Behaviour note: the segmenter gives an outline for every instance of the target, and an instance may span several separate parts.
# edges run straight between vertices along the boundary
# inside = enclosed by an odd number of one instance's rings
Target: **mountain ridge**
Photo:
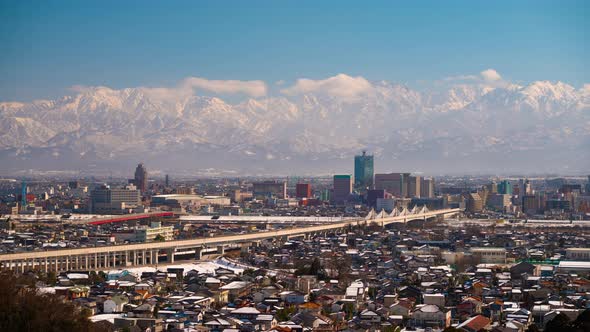
[[[590,85],[577,89],[563,82],[536,81],[524,86],[514,85],[457,84],[439,91],[415,91],[403,85],[381,81],[364,84],[359,92],[347,97],[311,91],[243,98],[232,103],[214,95],[204,96],[180,89],[156,88],[127,88],[118,90],[105,87],[79,87],[72,95],[53,100],[41,100],[28,103],[0,102],[0,159],[6,171],[45,166],[82,169],[98,163],[117,169],[127,169],[134,160],[150,161],[159,169],[183,169],[216,168],[238,172],[279,172],[282,167],[302,167],[313,164],[319,172],[349,168],[350,158],[361,150],[373,151],[384,169],[395,170],[397,165],[434,172],[454,171],[453,160],[459,167],[507,171],[523,171],[535,163],[541,171],[583,171],[590,166]],[[184,160],[184,164],[170,163],[174,158]],[[208,157],[219,161],[205,161]]]

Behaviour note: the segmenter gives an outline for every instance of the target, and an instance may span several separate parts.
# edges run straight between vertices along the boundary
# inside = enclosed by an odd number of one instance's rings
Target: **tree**
[[[352,303],[346,302],[343,307],[343,312],[344,310],[346,320],[349,320],[353,318],[354,314],[354,307]]]
[[[590,309],[587,309],[580,314],[579,314],[575,321],[570,324],[573,332],[585,332],[590,331]]]
[[[451,326],[446,328],[442,331],[445,332],[460,332],[460,330],[454,327]]]
[[[312,275],[318,275],[322,267],[321,266],[320,260],[316,257],[315,257],[311,264],[310,268],[309,269],[309,274]]]
[[[61,297],[51,294],[40,294],[34,285],[35,279],[28,276],[17,276],[10,272],[1,272],[0,277],[0,321],[0,331],[96,331],[100,331],[99,327],[94,325],[88,318],[89,313],[82,310],[73,303],[64,301]]]
[[[277,311],[276,317],[278,322],[286,321],[290,320],[291,316],[295,311],[295,307],[291,306],[293,307],[286,307]]]
[[[155,236],[154,241],[157,242],[165,242],[165,237],[163,235],[159,234]]]
[[[562,313],[557,314],[552,320],[547,323],[545,328],[544,331],[547,332],[551,332],[570,331],[570,321],[568,317],[564,314]]]

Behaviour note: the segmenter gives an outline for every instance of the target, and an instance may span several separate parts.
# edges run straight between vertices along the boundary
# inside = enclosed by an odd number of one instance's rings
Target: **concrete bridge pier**
[[[217,254],[222,255],[224,254],[224,245],[218,245],[217,248]]]
[[[195,260],[200,260],[202,259],[202,255],[203,247],[196,247],[195,249],[194,247],[195,253]]]
[[[250,249],[250,245],[252,244],[246,243],[241,243],[241,253],[248,253]]]
[[[157,250],[152,249],[150,252],[150,264],[154,265],[158,263],[158,257],[159,251]]]
[[[174,257],[175,249],[177,248],[170,248],[166,250],[167,260],[168,263],[174,263]]]

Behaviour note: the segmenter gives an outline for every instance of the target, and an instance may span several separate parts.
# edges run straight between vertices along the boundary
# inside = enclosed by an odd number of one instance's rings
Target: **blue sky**
[[[512,81],[525,83],[536,80],[559,80],[578,86],[590,82],[589,49],[590,1],[259,1],[70,1],[0,1],[0,101],[51,98],[65,94],[68,87],[76,85],[104,85],[116,88],[143,86],[171,86],[189,75],[213,79],[263,80],[271,84],[279,80],[292,81],[302,77],[320,79],[340,73],[362,76],[370,80],[388,80],[413,86],[451,76],[474,74],[491,67]]]

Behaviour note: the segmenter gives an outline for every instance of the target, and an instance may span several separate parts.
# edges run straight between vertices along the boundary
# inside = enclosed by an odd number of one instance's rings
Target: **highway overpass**
[[[378,213],[371,211],[366,217],[329,224],[253,233],[179,240],[96,247],[25,252],[0,255],[0,270],[12,269],[21,272],[33,269],[39,269],[44,271],[94,270],[158,264],[158,257],[165,255],[167,262],[174,263],[174,256],[177,251],[195,250],[195,259],[200,259],[204,248],[217,248],[217,252],[223,254],[225,246],[239,244],[248,246],[262,240],[275,239],[286,241],[291,237],[308,236],[343,231],[350,227],[359,226],[378,225],[384,227],[389,224],[396,223],[406,223],[413,220],[425,220],[433,218],[441,218],[459,213],[462,209],[446,209],[429,211],[424,207],[411,210],[395,210],[390,214],[383,212]]]

